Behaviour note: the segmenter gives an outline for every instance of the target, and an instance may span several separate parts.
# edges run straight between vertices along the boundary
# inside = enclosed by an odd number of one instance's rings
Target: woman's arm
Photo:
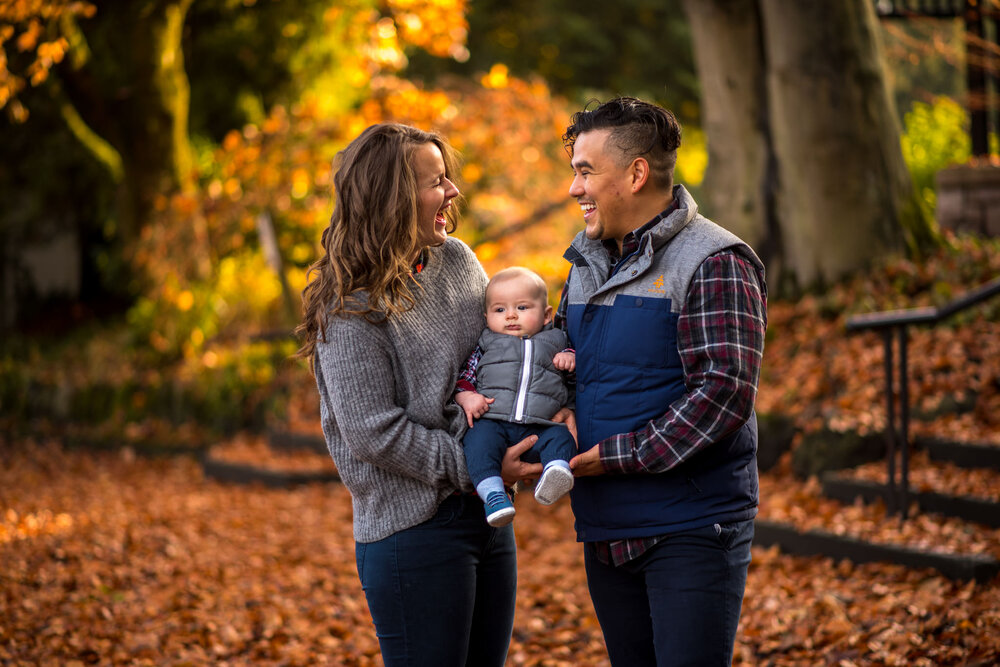
[[[327,342],[317,345],[316,360],[343,441],[355,458],[399,475],[413,478],[433,486],[449,484],[457,488],[468,488],[470,484],[461,443],[444,430],[428,428],[411,420],[396,399],[396,385],[390,343],[381,328],[355,317],[346,319],[333,318],[327,331]]]

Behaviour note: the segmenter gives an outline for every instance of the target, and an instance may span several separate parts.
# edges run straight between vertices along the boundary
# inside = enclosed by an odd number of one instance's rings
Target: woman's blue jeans
[[[513,628],[516,587],[516,548],[512,526],[493,528],[486,523],[483,505],[476,495],[466,494],[447,497],[433,518],[376,542],[356,544],[357,568],[376,630],[384,662],[387,667],[426,665],[430,667],[499,666],[504,664]]]
[[[612,665],[618,667],[730,665],[746,582],[754,528],[752,519],[728,524],[716,524],[669,535],[640,557],[618,567],[603,564],[596,558],[592,544],[585,544],[584,555],[590,593],[605,639]]]

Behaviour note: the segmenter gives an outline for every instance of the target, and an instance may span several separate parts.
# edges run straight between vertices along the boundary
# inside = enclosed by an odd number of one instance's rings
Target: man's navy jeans
[[[589,589],[612,663],[616,667],[730,665],[750,561],[754,526],[753,519],[729,524],[716,524],[669,535],[637,559],[617,567],[603,564],[595,557],[593,544],[585,543],[584,552]]]
[[[375,626],[384,663],[388,667],[425,665],[429,667],[503,667],[513,627],[516,586],[516,548],[512,526],[493,528],[487,524],[482,503],[476,495],[464,494],[445,498],[434,517],[428,521],[375,542],[356,544],[357,568]]]

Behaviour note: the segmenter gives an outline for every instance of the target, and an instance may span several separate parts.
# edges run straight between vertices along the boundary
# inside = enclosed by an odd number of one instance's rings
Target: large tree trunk
[[[118,234],[126,245],[137,238],[149,215],[159,194],[188,189],[192,186],[192,160],[188,134],[189,88],[181,46],[182,28],[192,0],[147,0],[100,8],[94,17],[83,24],[74,41],[75,53],[60,71],[67,96],[78,116],[75,124],[66,118],[74,132],[87,148],[105,147],[105,155],[95,150],[95,155],[103,164],[109,164],[106,153],[108,145],[117,152],[119,174]],[[95,135],[107,143],[94,141]]]
[[[695,0],[685,3],[695,43],[703,47],[695,49],[696,65],[701,74],[702,120],[708,139],[708,163],[705,175],[706,186],[701,203],[707,213],[753,246],[774,273],[780,260],[780,230],[776,225],[774,206],[774,156],[771,142],[766,85],[766,72],[757,0],[734,0],[722,3]]]
[[[916,196],[900,150],[898,121],[884,80],[875,13],[868,0],[842,0],[834,3],[790,2],[775,0],[686,0],[703,94],[702,99],[711,161],[705,183],[707,210],[721,224],[733,229],[760,250],[769,268],[770,283],[782,291],[830,282],[869,265],[871,261],[910,242],[911,249],[933,238],[932,222]]]

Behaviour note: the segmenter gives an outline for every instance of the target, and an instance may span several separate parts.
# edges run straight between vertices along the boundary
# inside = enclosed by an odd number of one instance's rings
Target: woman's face
[[[414,149],[413,158],[418,194],[417,244],[419,250],[429,246],[437,246],[443,244],[447,237],[447,220],[444,213],[452,204],[452,200],[459,194],[459,190],[446,176],[444,159],[438,146],[433,143],[423,143]]]

